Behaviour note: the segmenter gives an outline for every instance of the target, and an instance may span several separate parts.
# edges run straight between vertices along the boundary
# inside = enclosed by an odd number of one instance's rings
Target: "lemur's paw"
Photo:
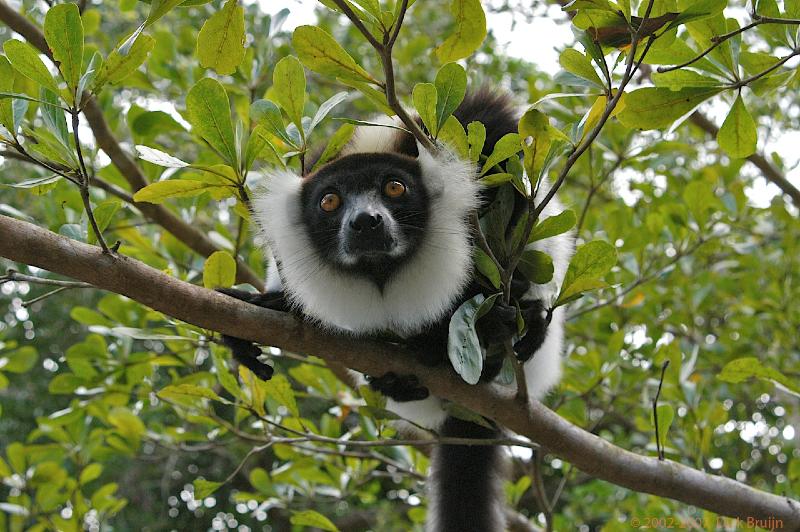
[[[420,385],[419,378],[415,375],[398,375],[393,372],[389,372],[380,377],[367,377],[371,388],[394,400],[399,402],[416,401],[426,399],[429,395],[428,389]]]
[[[246,367],[260,379],[264,381],[271,379],[274,372],[273,368],[267,364],[261,362],[258,358],[262,353],[260,348],[251,342],[239,338],[223,335],[222,338],[224,344],[231,349],[233,356],[238,362]]]
[[[497,344],[502,343],[513,336],[517,331],[517,311],[516,307],[497,302],[493,306],[477,323],[478,331],[483,341],[487,344]]]

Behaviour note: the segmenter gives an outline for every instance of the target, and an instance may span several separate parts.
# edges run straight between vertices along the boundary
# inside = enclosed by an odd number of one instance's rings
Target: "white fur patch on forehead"
[[[472,209],[477,208],[479,191],[474,166],[445,151],[432,155],[421,149],[420,163],[423,181],[429,190],[430,214],[426,233],[418,249],[387,283],[382,291],[369,279],[340,271],[322,259],[313,247],[301,217],[302,179],[292,172],[278,171],[268,176],[265,188],[253,197],[254,215],[279,266],[284,289],[290,302],[307,317],[325,326],[358,334],[390,330],[402,335],[415,334],[450,311],[471,276],[472,250],[468,217]]]
[[[340,153],[341,156],[357,153],[378,153],[395,152],[399,135],[404,133],[392,126],[401,126],[402,124],[399,119],[395,119],[384,116],[379,116],[370,122],[383,125],[387,127],[377,126],[360,126],[356,128],[353,137],[343,148]]]

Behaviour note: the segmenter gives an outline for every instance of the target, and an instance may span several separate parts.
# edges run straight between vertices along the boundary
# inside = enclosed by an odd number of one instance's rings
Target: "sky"
[[[563,20],[563,14],[558,6],[551,6],[547,17],[538,17],[528,23],[519,16],[512,30],[513,18],[512,13],[487,13],[487,25],[509,56],[528,59],[542,71],[553,75],[561,69],[558,63],[559,51],[557,47],[573,42],[573,36],[568,24],[558,24],[554,20]],[[782,132],[776,139],[765,144],[763,138],[759,138],[759,151],[769,153],[775,151],[781,155],[789,169],[787,176],[794,185],[800,187],[800,154],[796,148],[800,143],[800,132]],[[316,19],[314,8],[320,4],[315,0],[257,0],[265,12],[272,15],[287,7],[291,10],[282,29],[289,31],[300,25],[314,23]],[[776,186],[761,178],[757,178],[748,190],[748,197],[757,206],[766,206],[774,196],[780,192]],[[730,103],[718,98],[713,104],[703,109],[720,125],[728,111]],[[747,13],[725,12],[730,16],[741,18]],[[746,165],[743,170],[758,175],[752,166]],[[626,186],[620,191],[624,196]],[[543,47],[542,43],[552,43]]]

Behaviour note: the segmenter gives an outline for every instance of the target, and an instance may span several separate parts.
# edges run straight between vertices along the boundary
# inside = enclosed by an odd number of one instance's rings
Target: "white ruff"
[[[414,256],[388,281],[382,293],[374,282],[339,271],[322,260],[312,245],[301,218],[300,197],[302,182],[300,177],[290,171],[277,171],[267,176],[266,189],[255,196],[253,203],[255,217],[279,266],[283,285],[291,304],[312,320],[324,326],[361,335],[389,330],[404,336],[418,333],[428,325],[444,317],[452,308],[471,275],[472,262],[467,215],[477,206],[479,190],[473,166],[447,153],[431,155],[420,146],[419,160],[423,180],[431,200],[430,217],[426,234]]]

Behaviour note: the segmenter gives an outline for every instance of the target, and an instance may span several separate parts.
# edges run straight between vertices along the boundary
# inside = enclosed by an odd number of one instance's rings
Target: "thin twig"
[[[657,392],[653,401],[652,405],[655,429],[656,445],[659,460],[663,461],[665,458],[664,450],[661,445],[660,439],[657,408],[666,370],[668,367],[670,362],[668,358],[662,365],[660,378]]]
[[[72,110],[72,120],[73,136],[76,147],[80,168],[80,177],[81,175],[80,185],[81,197],[91,226],[99,244],[105,254],[111,253],[102,235],[102,233],[96,221],[91,205],[89,190],[89,186],[90,178],[84,160],[79,135],[79,112],[76,110]]]
[[[28,282],[33,284],[57,286],[67,288],[92,288],[93,284],[82,282],[51,279],[22,274],[13,269],[8,269],[5,275],[0,276],[0,284],[11,281],[24,282]]]
[[[553,528],[552,516],[552,507],[548,499],[544,485],[542,472],[543,458],[544,454],[541,449],[534,453],[534,458],[531,462],[534,492],[539,507],[545,518],[545,527],[547,532],[552,532]]]

